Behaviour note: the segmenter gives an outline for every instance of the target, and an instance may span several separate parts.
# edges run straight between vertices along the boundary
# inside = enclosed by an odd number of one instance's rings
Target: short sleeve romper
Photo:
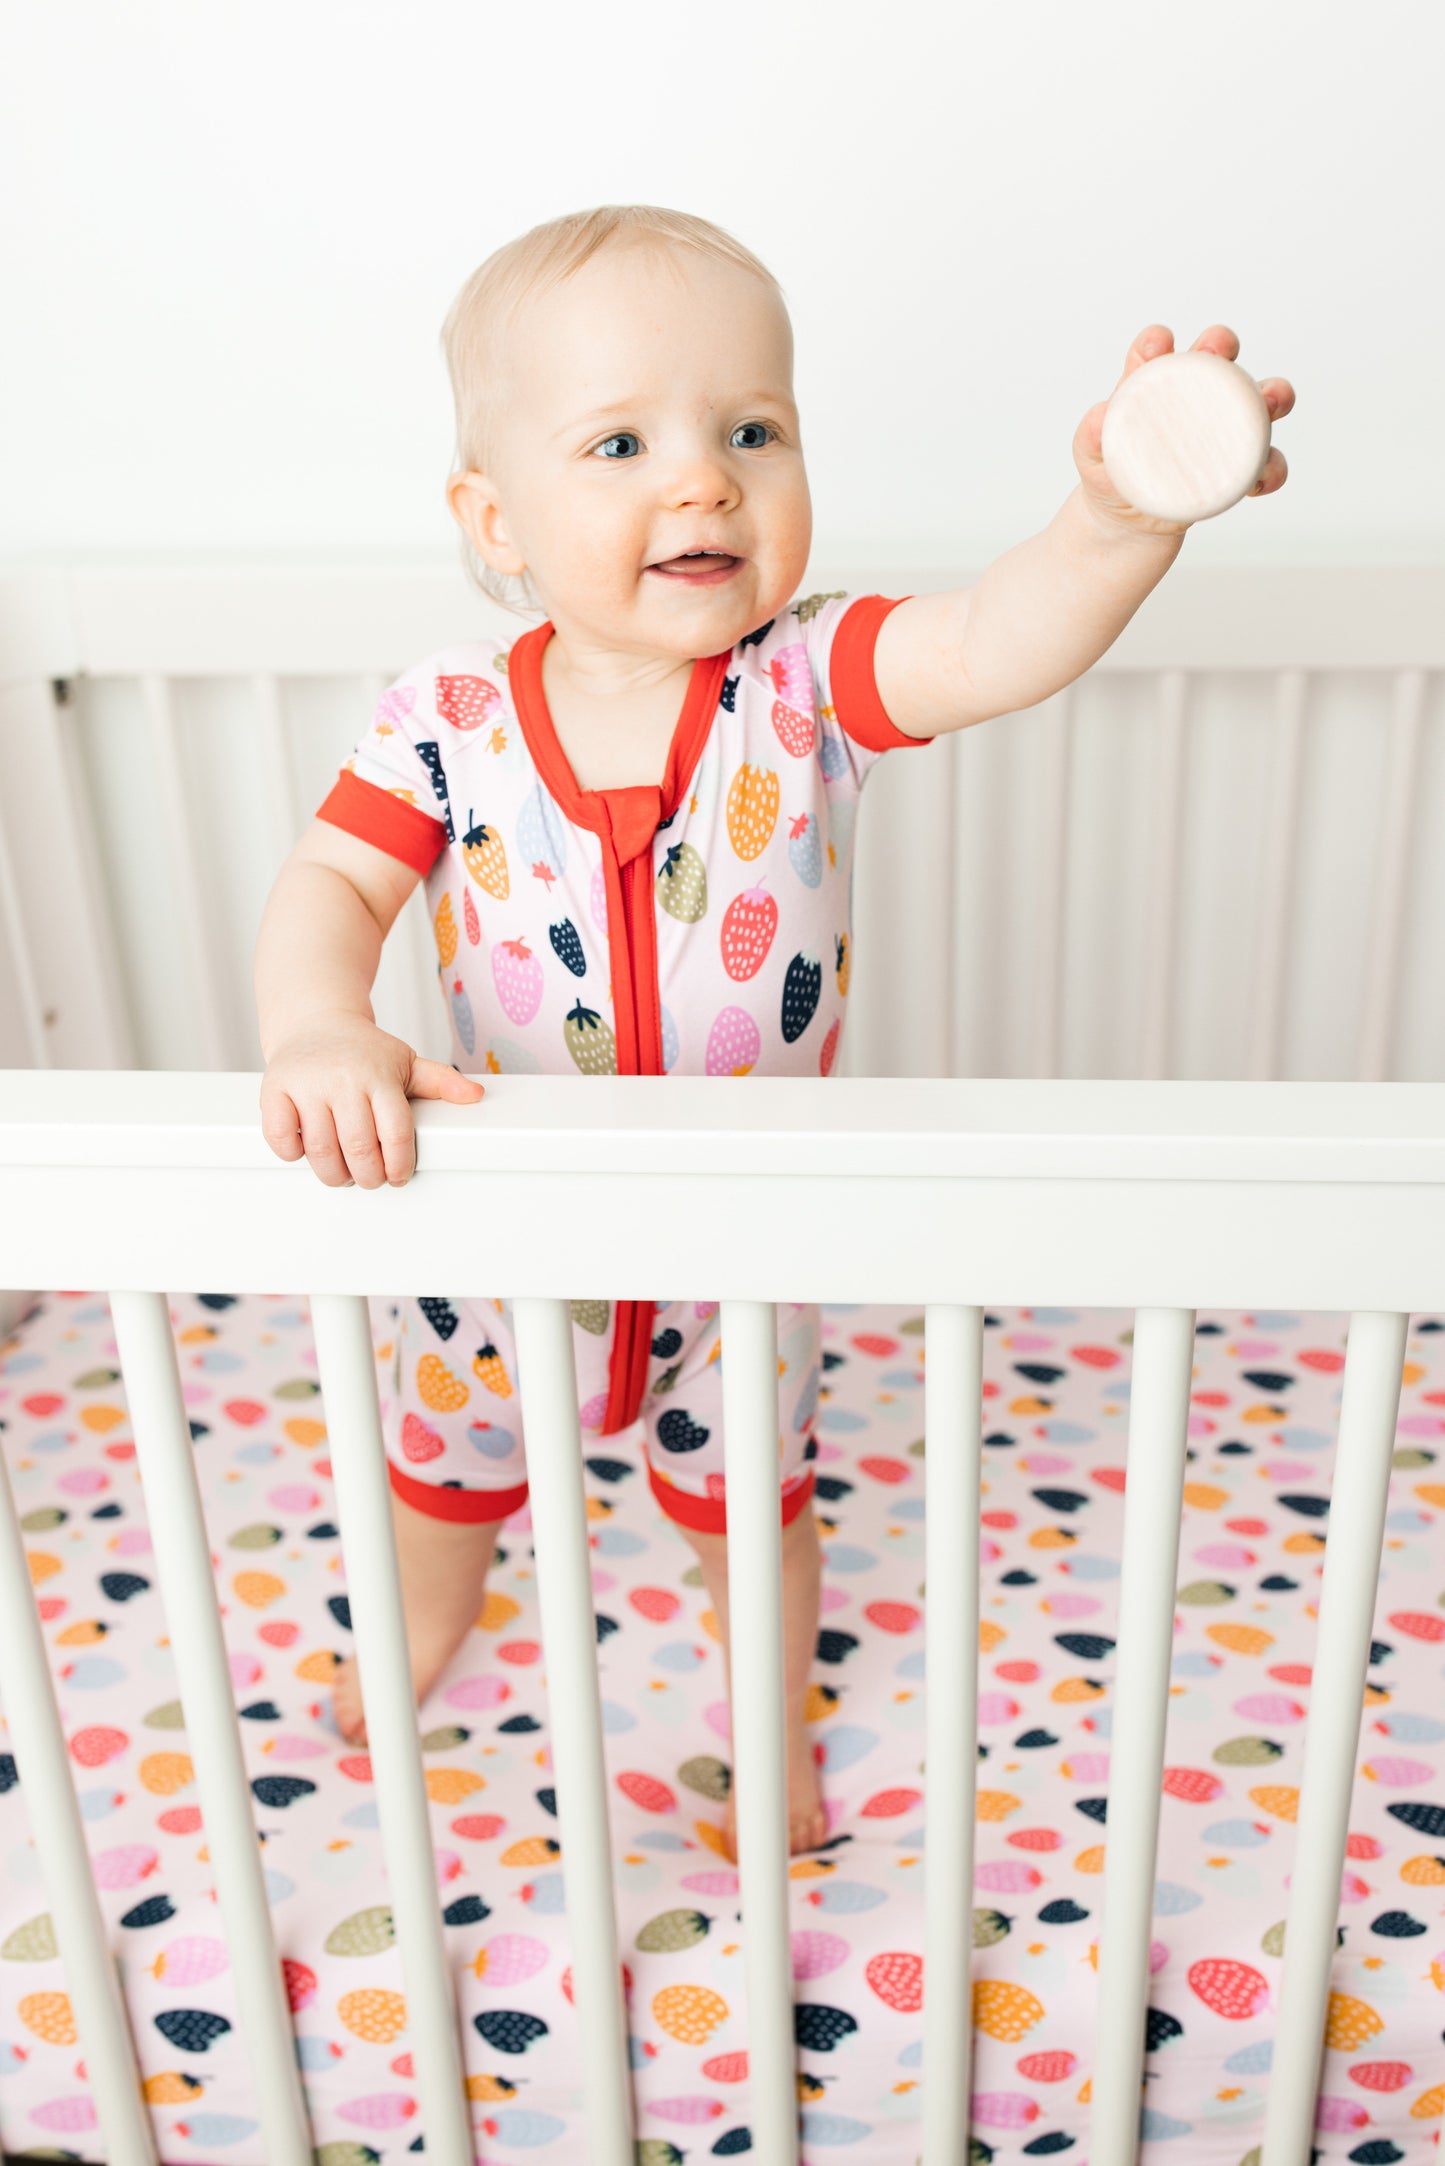
[[[504,651],[473,641],[434,653],[394,682],[317,814],[423,873],[458,1068],[468,1073],[829,1074],[836,1058],[852,969],[850,915],[855,820],[862,782],[884,750],[928,742],[899,732],[881,707],[872,664],[879,625],[900,598],[831,592],[801,598],[726,651],[694,661],[660,784],[581,791],[562,752],[545,699],[541,664],[551,620],[518,635]],[[460,1521],[502,1520],[526,1500],[525,1459],[509,1303],[434,1296],[392,1304],[389,1357],[382,1348],[382,1410],[392,1487],[416,1509]],[[641,1424],[650,1485],[669,1517],[706,1532],[726,1530],[717,1303],[609,1300],[572,1302],[581,1428],[590,1439]],[[785,1524],[811,1499],[821,1356],[817,1306],[779,1305],[780,1500]]]

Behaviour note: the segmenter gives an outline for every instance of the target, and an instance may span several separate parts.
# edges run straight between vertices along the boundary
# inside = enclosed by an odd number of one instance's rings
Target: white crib
[[[750,2049],[751,2146],[771,2166],[798,2159],[787,1916],[772,1302],[916,1301],[926,1317],[927,1937],[922,2162],[969,2158],[970,1922],[979,1626],[980,1348],[984,1302],[1068,1302],[1137,1310],[1089,2156],[1096,2166],[1137,2157],[1148,1956],[1195,1313],[1202,1305],[1297,1305],[1350,1313],[1328,1546],[1262,2166],[1304,2166],[1310,2154],[1347,1820],[1409,1314],[1445,1307],[1445,1046],[1398,1004],[1428,955],[1440,853],[1429,846],[1444,806],[1431,702],[1445,658],[1440,575],[1177,575],[1087,684],[1051,710],[969,734],[878,777],[877,827],[901,819],[920,867],[917,894],[885,891],[864,841],[852,1074],[821,1083],[491,1079],[484,1119],[443,1105],[420,1109],[418,1174],[406,1190],[324,1191],[304,1167],[281,1167],[258,1132],[244,998],[247,929],[222,904],[232,838],[199,848],[186,800],[226,806],[263,847],[249,903],[365,708],[333,701],[303,791],[282,701],[294,716],[315,690],[300,679],[385,674],[456,630],[456,594],[443,577],[104,573],[11,580],[0,615],[8,655],[0,906],[7,931],[12,1060],[0,1089],[0,1285],[108,1290],[268,2158],[313,2155],[273,1944],[164,1288],[308,1289],[332,1434],[346,1435],[334,1468],[428,2156],[459,2166],[475,2155],[439,1917],[380,1442],[365,1295],[443,1280],[454,1293],[483,1292],[468,1206],[486,1199],[487,1279],[513,1289],[588,2127],[595,2166],[631,2166],[634,2152],[567,1297],[605,1284],[618,1298],[648,1298],[651,1205],[699,1229],[687,1264],[697,1290],[722,1299],[732,1544],[735,1760]],[[109,2162],[155,2158],[9,1489],[0,1484],[0,1684]],[[1210,808],[1184,790],[1192,710],[1236,753],[1262,717],[1273,822],[1251,813],[1259,856],[1231,867],[1236,913],[1190,968],[1186,933],[1210,925]],[[1035,852],[1023,866],[1034,964],[1014,982],[984,969],[978,936],[988,781],[1007,789],[1005,761],[1037,760]],[[1108,796],[1110,716],[1143,733],[1158,702],[1140,887]],[[187,712],[250,713],[257,728],[229,782],[185,741]],[[1074,912],[1085,873],[1097,934],[1111,909],[1138,917],[1137,967],[1124,988]],[[1089,1000],[1128,1017],[1114,1068],[1146,1079],[1059,1077],[1087,1055]],[[1366,929],[1324,959],[1311,946],[1311,882],[1331,880],[1330,921]],[[166,927],[190,997],[170,1002],[148,962]],[[383,992],[381,1014],[435,1043],[437,1019]],[[564,1194],[571,1224],[565,1284],[544,1225]],[[1289,1061],[1359,1080],[1266,1080]],[[1005,1080],[956,1078],[982,1044]],[[1329,766],[1317,735],[1368,759]],[[126,847],[148,796],[155,838]]]

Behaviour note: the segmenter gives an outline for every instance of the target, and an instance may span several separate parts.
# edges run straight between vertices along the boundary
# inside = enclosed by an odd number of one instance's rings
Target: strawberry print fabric
[[[830,1074],[836,1058],[851,976],[851,884],[857,806],[865,776],[887,748],[920,744],[894,728],[880,705],[871,661],[879,625],[896,600],[841,592],[803,597],[727,651],[694,662],[660,785],[581,792],[555,736],[541,674],[550,621],[522,634],[503,651],[468,642],[429,656],[392,684],[319,814],[423,872],[457,1067],[468,1073]],[[395,1318],[405,1366],[383,1414],[393,1483],[414,1507],[450,1517],[488,1517],[487,1495],[525,1479],[495,1431],[471,1436],[458,1393],[471,1387],[448,1368],[423,1305],[414,1299]],[[684,1332],[683,1361],[693,1338],[680,1310],[659,1326],[655,1305],[607,1302],[602,1349],[574,1330],[579,1376],[605,1354],[605,1379],[583,1393],[583,1424],[609,1434],[647,1413],[659,1499],[671,1514],[720,1532],[726,1518],[719,1407],[704,1422],[709,1442],[697,1451],[668,1451],[667,1434],[682,1435],[676,1407],[662,1407],[653,1340]],[[784,1424],[780,1462],[785,1510],[803,1495],[799,1434]],[[418,1363],[451,1378],[432,1407]]]
[[[407,1497],[409,1477],[450,1491],[421,1502],[433,1514],[453,1497],[457,1516],[498,1519],[521,1507],[527,1493],[522,1406],[509,1303],[424,1298],[414,1302],[373,1304],[373,1325],[382,1335],[384,1434],[396,1438],[400,1464],[393,1467],[393,1484]],[[642,1402],[642,1426],[649,1481],[670,1517],[681,1517],[692,1499],[725,1502],[719,1311],[716,1302],[667,1301],[654,1304],[647,1389]],[[780,1304],[777,1309],[781,1498],[785,1524],[811,1495],[814,1430],[821,1375],[820,1313],[816,1305]],[[606,1414],[613,1303],[582,1300],[570,1304],[583,1438],[600,1436]]]
[[[1257,2159],[1270,2064],[1347,1322],[1334,1315],[1199,1313],[1156,1884],[1143,2166],[1242,2166]],[[1003,1308],[986,1315],[972,2151],[977,2166],[1087,2159],[1131,1356],[1128,1313]],[[302,1301],[206,1294],[172,1302],[269,1891],[321,2166],[401,2166],[422,2132],[368,1758],[334,1733],[327,1688],[351,1629],[307,1311]],[[51,1295],[0,1354],[0,1422],[105,1914],[166,2166],[264,2166],[261,2140],[104,1297]],[[830,1816],[829,1844],[792,1865],[789,1883],[804,2166],[914,2166],[920,2151],[926,1808],[922,1317],[905,1309],[824,1309],[817,1467],[825,1605],[809,1704]],[[640,1427],[589,1453],[586,1474],[616,1889],[642,2166],[695,2166],[748,2153],[747,2032],[737,1877],[719,1851],[730,1752],[721,1658],[693,1557],[647,1495]],[[1330,2166],[1437,2166],[1445,2097],[1445,1549],[1445,1320],[1412,1318],[1342,1885],[1315,2155]],[[497,2166],[580,2159],[586,2148],[529,1520],[508,1522],[480,1619],[420,1712],[438,1886],[457,1985],[478,2160]],[[25,1813],[24,1770],[0,1750],[0,2146],[97,2162],[103,2157]]]
[[[532,628],[502,651],[466,642],[431,655],[392,684],[320,815],[423,869],[457,1066],[468,1072],[651,1072],[647,1058],[619,1060],[618,1038],[639,1035],[616,1016],[617,968],[638,961],[609,951],[611,854],[626,868],[641,857],[652,906],[635,944],[654,942],[659,1072],[694,1075],[828,1074],[835,1056],[849,989],[849,892],[858,799],[866,775],[889,744],[919,745],[892,728],[878,706],[870,661],[877,620],[894,602],[839,593],[802,598],[725,654],[696,662],[669,765],[671,788],[578,792],[547,715],[539,661],[552,626]],[[835,697],[831,668],[836,636],[852,610],[852,665]]]

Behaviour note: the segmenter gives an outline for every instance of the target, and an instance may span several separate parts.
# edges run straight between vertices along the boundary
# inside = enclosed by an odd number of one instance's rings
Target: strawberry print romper
[[[879,701],[872,664],[879,625],[900,598],[837,592],[804,597],[726,651],[694,661],[660,784],[581,791],[552,726],[541,677],[550,619],[516,637],[503,652],[476,640],[436,652],[395,681],[317,814],[423,873],[457,1065],[465,1073],[830,1074],[850,986],[853,839],[861,784],[885,749],[927,743],[896,730]],[[460,1521],[502,1520],[525,1501],[527,1486],[509,1302],[436,1296],[391,1305],[381,1407],[393,1488],[416,1509]],[[726,1530],[718,1307],[708,1301],[575,1299],[572,1310],[581,1428],[603,1438],[642,1422],[649,1481],[667,1516],[704,1532]],[[786,1525],[811,1499],[821,1361],[817,1305],[778,1305],[781,1510]]]

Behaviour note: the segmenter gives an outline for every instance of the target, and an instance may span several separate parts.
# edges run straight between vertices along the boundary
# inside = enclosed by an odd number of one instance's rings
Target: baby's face
[[[721,652],[779,612],[804,578],[811,537],[811,508],[792,384],[792,336],[786,312],[763,283],[737,268],[683,251],[660,261],[641,248],[601,250],[579,272],[524,308],[511,334],[494,473],[454,479],[451,504],[484,558],[498,570],[527,572],[560,637],[577,649],[685,659]],[[710,546],[739,560],[726,575],[697,577],[649,568],[682,552]]]

